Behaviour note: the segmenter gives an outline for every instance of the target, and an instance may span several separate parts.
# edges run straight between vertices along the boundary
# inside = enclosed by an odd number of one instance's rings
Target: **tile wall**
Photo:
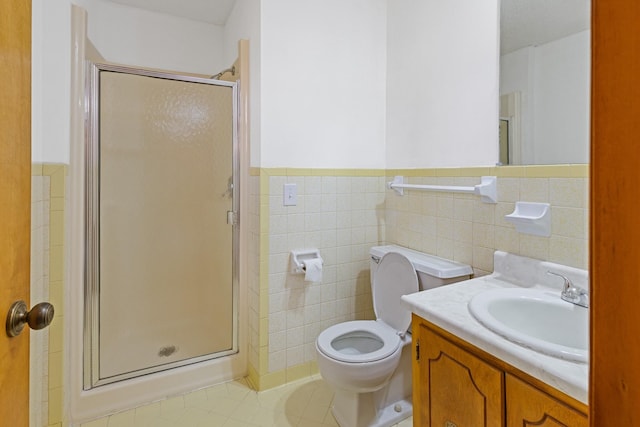
[[[392,190],[386,190],[386,230],[388,241],[418,250],[472,265],[477,274],[486,274],[493,271],[493,251],[499,250],[567,265],[587,270],[588,246],[588,168],[585,164],[580,166],[514,167],[488,168],[484,170],[448,169],[397,171],[393,174],[408,176],[408,184],[419,184],[471,186],[479,183],[481,175],[494,175],[498,177],[497,184],[498,202],[494,204],[483,203],[477,196],[457,193],[439,193],[409,190],[401,197]],[[541,202],[551,204],[552,229],[550,238],[519,233],[504,217],[514,211],[516,201]],[[470,177],[470,172],[479,173]],[[389,173],[388,181],[394,177]]]
[[[55,307],[55,315],[52,323],[46,330],[31,332],[32,352],[32,407],[31,412],[32,426],[41,426],[58,427],[62,425],[63,419],[63,328],[64,302],[63,294],[64,274],[64,212],[66,189],[67,166],[55,164],[32,164],[32,199],[31,302],[32,306],[41,301],[49,301]]]
[[[31,209],[31,278],[30,291],[31,305],[40,301],[49,301],[49,243],[50,177],[42,175],[42,167],[35,168],[32,174],[31,187],[32,202]],[[48,418],[48,357],[49,329],[44,329],[36,333],[30,333],[30,426],[46,426]]]
[[[314,342],[320,331],[333,324],[348,320],[372,318],[368,253],[370,246],[395,243],[433,254],[471,264],[478,275],[493,271],[493,250],[502,250],[586,269],[588,253],[588,165],[548,167],[511,167],[464,169],[383,170],[252,169],[249,177],[248,230],[249,241],[248,256],[249,282],[247,288],[249,312],[249,380],[256,389],[266,389],[316,373]],[[63,165],[33,165],[33,277],[34,299],[49,299],[56,306],[56,317],[50,328],[40,361],[42,384],[42,426],[61,426],[63,419],[62,359],[64,205],[67,167]],[[405,175],[410,183],[433,183],[445,185],[475,185],[482,175],[498,175],[498,204],[484,204],[471,195],[409,191],[402,197],[385,187],[393,175]],[[552,203],[552,236],[547,238],[519,234],[504,219],[518,200]],[[289,273],[290,250],[316,246],[325,260],[322,283],[305,283],[302,276]],[[297,206],[282,206],[284,183],[297,183],[298,201]]]
[[[265,372],[266,368],[260,366],[260,348],[267,344],[267,332],[261,333],[261,315],[260,295],[261,291],[260,272],[262,263],[260,262],[261,244],[260,215],[260,169],[252,168],[250,172],[248,189],[250,193],[247,198],[247,215],[243,217],[248,223],[248,257],[247,268],[249,269],[247,290],[248,320],[248,357],[248,377],[254,388],[259,389],[260,372]]]
[[[348,320],[372,318],[368,252],[370,247],[384,243],[384,175],[382,171],[363,171],[280,169],[261,169],[260,174],[260,249],[260,293],[253,305],[259,305],[258,326],[251,328],[259,331],[259,337],[251,340],[254,355],[249,362],[258,369],[249,376],[259,389],[264,389],[316,373],[315,339],[322,330],[331,325]],[[290,274],[290,250],[317,247],[323,259],[323,281],[318,283],[304,282],[304,275]],[[284,183],[293,183],[297,185],[298,202],[296,206],[283,206],[283,192]]]
[[[371,318],[373,314],[369,284],[368,250],[371,246],[394,243],[432,254],[470,264],[478,276],[493,272],[493,251],[499,250],[587,269],[588,255],[588,165],[562,165],[557,166],[541,166],[399,170],[343,170],[263,169],[254,171],[253,184],[258,186],[260,205],[255,223],[259,223],[258,283],[253,285],[251,357],[250,380],[259,389],[270,388],[316,372],[314,341],[323,328],[346,320]],[[498,176],[498,201],[495,205],[483,203],[477,196],[457,193],[436,193],[408,190],[403,197],[385,187],[394,175],[404,175],[408,183],[470,186],[480,183],[480,176]],[[552,205],[552,236],[540,237],[518,233],[503,217],[514,211],[515,201],[546,202]],[[325,261],[323,282],[306,284],[300,276],[289,273],[289,254],[291,249],[318,247]],[[297,183],[298,206],[283,206],[283,187],[284,183]]]

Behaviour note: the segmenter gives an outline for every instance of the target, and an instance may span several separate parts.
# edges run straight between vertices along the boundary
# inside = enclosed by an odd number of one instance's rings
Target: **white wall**
[[[498,158],[498,1],[457,0],[453,1],[421,0],[394,0],[388,2],[387,142],[387,168],[422,167],[445,167],[494,165]]]
[[[188,19],[143,10],[101,0],[77,0],[76,3],[88,11],[88,37],[107,61],[128,65],[211,75],[226,67],[223,58],[223,27]]]
[[[250,155],[250,167],[260,167],[260,130],[261,118],[259,106],[261,97],[260,90],[260,0],[236,0],[236,4],[227,20],[224,30],[223,58],[225,64],[232,64],[236,59],[238,52],[238,41],[242,39],[249,40],[250,94],[249,105],[250,115],[250,142],[251,146]]]
[[[539,164],[566,163],[589,163],[589,158],[590,70],[590,31],[586,31],[540,46],[536,50],[535,69],[535,145],[536,149],[534,163]]]
[[[518,91],[522,94],[522,111],[523,139],[522,164],[531,164],[589,163],[590,61],[590,31],[585,31],[540,46],[528,47],[501,56],[500,73],[500,94]]]
[[[223,27],[128,7],[100,0],[33,0],[33,66],[32,101],[34,106],[32,128],[33,139],[32,158],[33,162],[69,163],[70,43],[70,6],[73,2],[88,11],[88,30],[91,41],[105,59],[112,62],[128,65],[211,75],[227,67],[223,57]]]
[[[70,91],[70,4],[68,0],[32,0],[32,7],[32,158],[32,162],[69,163]]]
[[[252,104],[252,166],[315,168],[375,168],[464,166],[494,164],[497,158],[497,4],[470,0],[443,2],[416,0],[368,0],[300,2],[295,0],[239,0],[226,28],[139,10],[99,0],[72,0],[89,12],[89,37],[106,60],[127,64],[200,73],[216,72],[228,66],[237,37],[251,38]],[[69,0],[34,0],[33,161],[69,163],[68,129],[69,83]]]
[[[500,63],[500,95],[516,92],[520,93],[521,105],[520,113],[521,137],[521,158],[520,162],[523,164],[532,164],[534,161],[534,151],[535,129],[533,125],[535,122],[534,111],[535,113],[535,106],[534,102],[535,96],[533,89],[534,85],[534,75],[535,47],[527,47],[501,56]]]
[[[386,57],[386,0],[326,0],[322,1],[271,0],[262,2],[261,19],[261,167],[335,168],[385,168],[385,79]]]

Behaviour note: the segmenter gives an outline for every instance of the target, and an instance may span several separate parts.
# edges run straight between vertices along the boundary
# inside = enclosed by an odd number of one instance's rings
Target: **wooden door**
[[[506,373],[506,411],[507,427],[531,427],[535,426],[544,427],[588,427],[588,421],[587,416],[517,378]]]
[[[482,427],[503,427],[504,402],[503,385],[503,375],[501,371],[436,334],[423,324],[414,323],[414,333],[419,341],[419,359],[414,362],[414,384],[420,384],[419,390],[414,396],[414,425],[427,427],[431,426],[436,427],[444,426],[453,427],[473,426]]]
[[[2,0],[0,4],[0,160],[0,319],[4,320],[13,302],[19,300],[29,301],[30,260],[30,213],[31,149],[30,145],[31,107],[31,0]],[[0,423],[7,426],[18,427],[28,427],[29,412],[29,334],[26,330],[16,337],[10,339],[4,331],[0,333]]]
[[[638,210],[640,191],[640,3],[636,0],[592,0],[592,94],[590,232],[591,317],[590,396],[590,422],[592,426],[640,426],[640,305],[640,217]]]

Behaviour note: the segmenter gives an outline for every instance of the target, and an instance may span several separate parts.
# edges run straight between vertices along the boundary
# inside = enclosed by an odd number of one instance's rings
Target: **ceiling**
[[[236,0],[108,0],[112,2],[138,8],[205,22],[223,26],[232,10]]]
[[[507,53],[527,46],[543,44],[590,28],[590,6],[591,0],[502,0],[501,5],[501,54]]]
[[[590,25],[590,0],[501,0],[501,50],[503,54],[531,45],[538,45],[588,29]],[[234,5],[236,0],[108,0],[113,2],[134,7],[168,14],[219,25],[224,25]]]

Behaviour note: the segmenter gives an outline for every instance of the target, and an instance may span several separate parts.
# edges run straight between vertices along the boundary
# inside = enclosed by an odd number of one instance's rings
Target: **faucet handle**
[[[574,287],[573,284],[569,278],[564,275],[551,271],[547,271],[548,276],[549,275],[553,275],[562,278],[564,281],[563,288],[563,292],[565,292],[569,291]]]
[[[583,307],[588,308],[589,306],[589,297],[588,292],[584,289],[577,287],[575,287],[569,278],[561,274],[551,271],[547,271],[547,274],[554,275],[562,278],[564,281],[563,289],[561,293],[561,298],[566,301]]]

